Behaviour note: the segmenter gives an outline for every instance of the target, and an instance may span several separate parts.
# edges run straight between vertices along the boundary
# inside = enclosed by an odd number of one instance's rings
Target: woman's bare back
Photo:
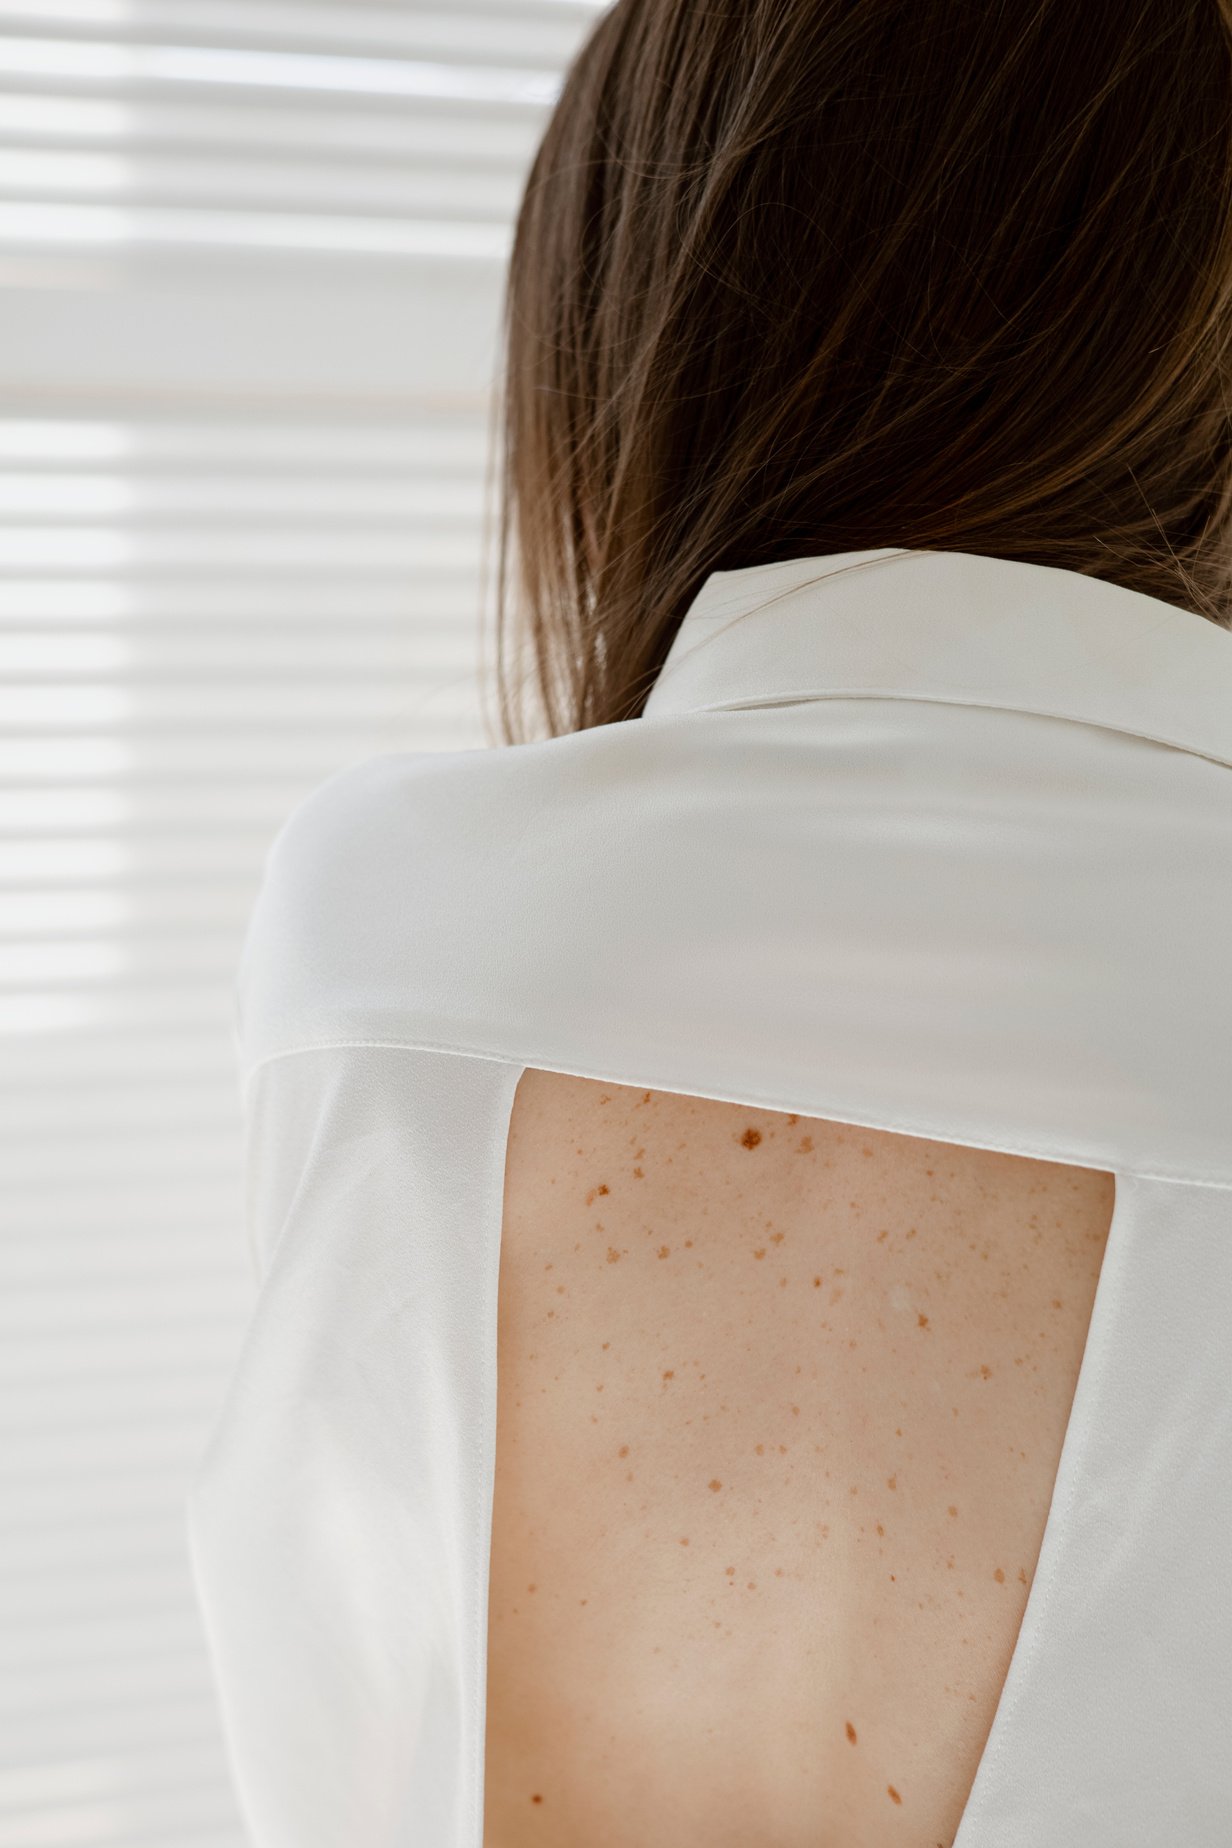
[[[1112,1174],[769,1111],[528,1069],[519,1083],[510,1125],[499,1289],[498,1414],[489,1616],[484,1848],[949,1848],[970,1793],[1017,1637],[1040,1547],[1115,1202]]]

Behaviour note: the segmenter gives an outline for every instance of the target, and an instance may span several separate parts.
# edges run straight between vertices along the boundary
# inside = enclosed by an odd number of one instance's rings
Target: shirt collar
[[[972,553],[889,547],[800,558],[711,573],[687,611],[643,709],[646,718],[846,696],[914,698],[1036,712],[1131,733],[1232,765],[1232,633],[1197,614],[1140,592],[1067,569]]]

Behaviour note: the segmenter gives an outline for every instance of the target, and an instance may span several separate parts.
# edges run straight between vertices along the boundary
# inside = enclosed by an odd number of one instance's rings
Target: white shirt
[[[713,573],[688,611],[641,719],[509,748],[380,755],[331,777],[294,810],[270,849],[236,980],[236,1028],[248,1137],[248,1228],[261,1285],[255,1316],[188,1503],[191,1552],[237,1789],[254,1848],[482,1848],[487,1598],[494,1465],[496,1300],[507,1126],[520,1072],[532,1066],[1114,1171],[1115,1210],[1039,1559],[1010,1669],[954,1848],[1229,1848],[1232,1830],[1232,633],[1161,601],[1068,571],[968,554],[881,549]]]

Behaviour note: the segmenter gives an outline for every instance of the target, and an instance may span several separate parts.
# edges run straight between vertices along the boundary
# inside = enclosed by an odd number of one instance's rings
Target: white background
[[[503,268],[519,190],[567,60],[598,14],[588,0],[28,0],[0,6],[0,1848],[241,1848],[188,1567],[181,1496],[212,1423],[252,1305],[240,1187],[240,1117],[230,1035],[231,979],[266,845],[293,803],[337,767],[379,751],[483,745],[478,673],[493,459],[488,448]]]

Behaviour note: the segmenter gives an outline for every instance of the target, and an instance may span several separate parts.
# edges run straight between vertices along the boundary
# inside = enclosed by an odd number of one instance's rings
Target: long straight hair
[[[1232,626],[1232,0],[615,0],[574,58],[526,179],[506,281],[496,435],[500,493],[496,655],[501,739],[512,743],[637,717],[686,609],[710,572],[788,558],[892,546],[993,554],[1103,577]],[[528,680],[538,712],[529,730],[523,713]],[[510,664],[509,588],[518,626]]]

